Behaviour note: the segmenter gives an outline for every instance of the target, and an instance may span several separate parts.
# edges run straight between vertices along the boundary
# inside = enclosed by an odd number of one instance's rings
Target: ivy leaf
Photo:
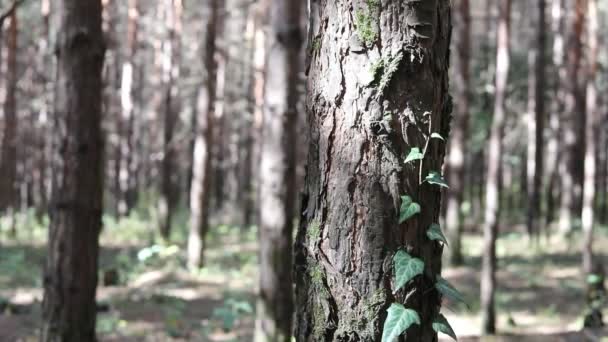
[[[424,270],[424,262],[417,258],[411,256],[403,250],[399,250],[394,256],[393,258],[395,270],[396,286],[395,291],[400,289],[412,279],[418,275],[422,274]]]
[[[439,140],[445,141],[444,137],[442,137],[438,132],[437,134],[436,132],[431,134],[430,138],[441,139]]]
[[[457,341],[457,337],[453,329],[447,320],[444,315],[440,314],[439,315],[435,317],[432,323],[432,328],[438,333],[443,333],[451,337],[456,341]]]
[[[382,342],[392,342],[396,339],[413,324],[421,324],[419,315],[416,311],[405,308],[402,304],[394,303],[388,308],[388,315],[384,324],[382,338]]]
[[[441,187],[449,188],[449,187],[445,180],[441,175],[440,173],[435,171],[434,171],[429,172],[429,173],[425,179],[426,182],[433,185],[437,185]]]
[[[424,158],[424,154],[421,152],[419,148],[415,147],[411,149],[405,161],[405,163],[408,163],[413,161],[420,160]]]
[[[441,241],[447,245],[448,245],[448,242],[444,234],[441,229],[440,225],[436,223],[432,223],[426,233],[428,238],[431,240],[436,241]]]
[[[436,289],[443,295],[452,301],[461,302],[468,306],[465,301],[463,295],[448,282],[444,279],[438,275],[437,280],[435,285]]]
[[[401,196],[401,203],[399,220],[399,224],[404,222],[415,215],[415,214],[420,213],[421,209],[420,205],[414,202],[411,197],[406,195],[407,196]]]

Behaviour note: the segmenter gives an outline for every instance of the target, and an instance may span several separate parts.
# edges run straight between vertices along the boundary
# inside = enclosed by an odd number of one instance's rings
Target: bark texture
[[[293,299],[292,282],[292,242],[296,199],[296,166],[298,127],[297,123],[298,97],[298,89],[300,78],[300,51],[304,37],[301,18],[304,9],[303,2],[288,0],[272,0],[270,4],[270,27],[268,38],[264,110],[262,133],[259,194],[260,204],[259,222],[260,236],[260,294],[257,307],[257,317],[255,342],[290,342],[292,334]]]
[[[188,240],[188,263],[191,268],[197,268],[203,266],[204,243],[209,224],[210,201],[212,196],[211,179],[213,167],[212,148],[213,144],[215,120],[215,109],[217,78],[216,47],[216,38],[219,10],[219,0],[210,0],[208,4],[208,19],[206,27],[205,47],[203,51],[203,61],[206,72],[206,78],[198,96],[197,113],[198,117],[197,122],[193,160],[192,181],[190,196],[190,228]]]
[[[448,94],[448,62],[451,25],[450,18],[450,2],[445,0],[417,1],[386,0],[376,1],[311,1],[310,57],[307,108],[311,130],[307,172],[303,197],[301,223],[298,230],[295,255],[297,324],[295,335],[296,341],[380,341],[387,308],[397,300],[420,313],[422,325],[409,328],[405,341],[435,341],[437,337],[430,322],[440,309],[440,295],[432,288],[441,267],[441,244],[427,239],[426,230],[439,219],[441,191],[438,186],[420,182],[429,172],[441,170],[446,146],[442,140],[429,138],[432,132],[448,137],[452,103]],[[393,294],[393,254],[401,248],[426,262],[424,274],[397,293]],[[399,225],[400,196],[409,195],[422,206],[422,212]],[[423,162],[403,163],[410,150],[416,147],[427,151]]]
[[[496,322],[494,298],[496,283],[496,240],[498,231],[500,214],[500,196],[502,188],[501,179],[503,155],[503,139],[506,116],[506,109],[505,104],[507,93],[507,89],[510,60],[510,32],[511,0],[502,0],[499,4],[499,20],[498,24],[495,93],[494,115],[492,121],[488,147],[487,177],[486,184],[486,200],[483,229],[484,235],[484,248],[482,264],[481,289],[482,334],[492,334],[496,332],[495,320]]]
[[[100,127],[102,95],[102,78],[101,73],[105,50],[101,25],[102,6],[100,0],[63,0],[61,18],[62,26],[58,42],[58,70],[55,132],[60,138],[55,148],[54,173],[56,182],[53,187],[53,199],[51,204],[48,254],[44,280],[43,322],[41,340],[47,342],[86,342],[95,340],[95,319],[96,309],[95,300],[99,246],[98,239],[101,227],[103,176],[102,167],[103,141]]]

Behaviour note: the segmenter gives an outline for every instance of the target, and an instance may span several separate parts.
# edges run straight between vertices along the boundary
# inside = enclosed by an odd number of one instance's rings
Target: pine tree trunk
[[[456,73],[457,96],[455,116],[457,120],[452,130],[449,143],[448,164],[450,187],[447,194],[446,230],[449,234],[450,247],[449,252],[449,263],[455,267],[463,263],[461,243],[462,228],[463,222],[460,207],[463,201],[466,176],[465,175],[465,165],[466,146],[468,134],[470,91],[471,17],[469,0],[460,0],[458,4],[457,17],[457,34],[458,38],[456,50],[458,54],[458,67]]]
[[[266,82],[260,168],[259,198],[260,202],[259,222],[260,236],[260,293],[257,308],[256,334],[255,341],[290,342],[292,334],[293,298],[292,289],[292,243],[296,198],[296,164],[298,127],[297,122],[300,73],[300,51],[304,36],[303,29],[300,25],[303,3],[289,0],[272,0],[270,7],[270,28],[268,38],[268,52],[266,64]]]
[[[582,56],[582,35],[584,30],[585,10],[585,0],[576,0],[574,4],[572,19],[567,45],[566,56],[566,77],[564,86],[566,87],[565,108],[562,119],[563,158],[559,166],[560,170],[559,177],[561,181],[561,198],[559,212],[559,229],[562,234],[573,232],[574,217],[579,217],[581,206],[582,182],[581,175],[584,169],[583,155],[580,150],[582,138],[579,127],[584,124],[584,99],[580,85],[580,75]]]
[[[89,342],[95,340],[95,317],[96,311],[95,298],[97,279],[99,245],[98,240],[101,227],[103,176],[102,158],[103,152],[103,141],[101,129],[102,77],[101,73],[105,52],[101,24],[102,9],[100,0],[62,0],[62,28],[58,43],[58,71],[55,133],[61,137],[60,142],[55,148],[57,159],[53,161],[57,181],[54,185],[49,232],[49,247],[44,279],[43,323],[41,340],[47,342]]]
[[[17,73],[18,24],[17,11],[14,7],[9,17],[10,21],[8,30],[6,82],[6,92],[4,104],[4,112],[5,122],[2,143],[2,149],[0,152],[0,212],[6,210],[11,211],[16,210],[18,206],[17,177],[17,165],[18,127],[16,95],[18,78]]]
[[[594,209],[596,190],[596,151],[598,147],[597,140],[599,135],[597,129],[600,124],[598,109],[597,74],[599,66],[598,59],[599,32],[598,25],[598,9],[596,0],[588,0],[588,18],[587,22],[588,28],[588,68],[586,90],[586,114],[587,116],[585,138],[586,142],[584,170],[585,170],[584,185],[584,191],[582,215],[582,228],[584,236],[582,253],[583,257],[583,272],[591,273],[593,266],[593,255],[592,250],[594,219]]]
[[[542,185],[544,156],[544,144],[545,102],[544,98],[545,82],[545,72],[546,18],[545,16],[546,4],[545,0],[537,0],[537,10],[538,19],[536,26],[536,36],[531,43],[531,51],[535,52],[530,54],[530,64],[531,68],[529,70],[531,82],[529,84],[529,103],[528,114],[534,124],[529,124],[528,145],[528,163],[527,176],[528,188],[531,194],[530,202],[528,206],[527,225],[528,233],[530,237],[534,236],[538,237],[540,230],[539,223],[541,214],[540,209]]]
[[[210,201],[212,197],[211,180],[213,168],[212,147],[213,146],[216,91],[217,81],[216,46],[216,41],[219,10],[219,0],[211,0],[208,4],[209,17],[206,27],[205,46],[203,53],[203,61],[206,72],[206,79],[204,84],[201,88],[198,96],[197,113],[198,117],[197,122],[193,160],[193,176],[190,195],[190,228],[188,240],[188,265],[192,268],[198,268],[203,265],[204,243],[209,224]]]
[[[492,334],[496,332],[495,320],[496,322],[494,300],[496,284],[495,274],[496,270],[496,241],[499,224],[500,212],[500,196],[502,188],[501,179],[503,155],[503,139],[506,116],[505,102],[507,93],[508,76],[510,61],[510,34],[511,0],[502,0],[499,4],[499,17],[497,37],[496,72],[494,116],[492,120],[490,136],[488,146],[488,153],[485,212],[483,229],[484,233],[484,248],[482,264],[481,289],[482,334]]]
[[[421,181],[431,172],[441,172],[446,143],[430,136],[432,132],[448,137],[452,103],[448,94],[448,63],[450,32],[450,2],[446,0],[416,1],[387,0],[379,1],[311,1],[311,60],[307,93],[310,130],[310,148],[302,206],[303,211],[297,236],[295,257],[297,325],[295,335],[296,341],[380,341],[387,308],[397,300],[419,313],[421,324],[412,326],[407,332],[406,341],[437,341],[431,322],[440,309],[440,295],[432,288],[441,268],[441,244],[426,237],[426,230],[440,218],[441,187]],[[392,258],[400,248],[425,262],[425,273],[394,294]],[[401,196],[409,196],[421,206],[421,213],[399,224]],[[406,158],[414,147],[426,151],[423,161],[405,163]]]
[[[181,39],[182,0],[164,0],[165,18],[167,30],[167,36],[163,44],[162,87],[164,93],[161,106],[164,114],[163,137],[163,158],[161,168],[161,192],[159,202],[159,222],[160,234],[164,240],[170,240],[173,211],[176,207],[179,196],[178,192],[179,174],[177,166],[177,143],[175,139],[175,133],[177,122],[179,121],[180,107],[179,88],[177,84],[179,79]]]
[[[136,172],[137,167],[134,163],[134,138],[135,110],[134,88],[136,67],[135,69],[135,59],[137,54],[138,32],[138,21],[139,15],[138,0],[128,0],[127,40],[126,44],[127,48],[125,59],[122,65],[122,76],[120,89],[121,101],[121,117],[119,118],[120,128],[118,132],[120,140],[119,145],[119,149],[120,167],[118,176],[119,182],[118,213],[122,216],[128,215],[135,204],[137,191]]]

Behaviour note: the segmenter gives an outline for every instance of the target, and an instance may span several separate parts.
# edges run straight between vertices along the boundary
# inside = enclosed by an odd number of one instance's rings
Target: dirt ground
[[[175,246],[147,249],[128,243],[107,242],[101,256],[101,269],[118,269],[120,280],[119,286],[100,286],[98,293],[99,312],[97,329],[101,341],[210,341],[251,341],[254,323],[256,270],[256,256],[255,233],[248,238],[237,237],[233,234],[218,237],[213,243],[207,258],[208,267],[195,275],[183,269],[183,252]],[[479,280],[481,241],[479,236],[467,236],[465,241],[466,266],[445,269],[442,275],[463,292],[469,307],[460,304],[445,302],[443,311],[461,341],[608,341],[608,331],[581,331],[584,297],[577,244],[566,238],[541,242],[542,249],[531,247],[520,234],[503,235],[498,244],[499,263],[497,303],[499,336],[479,338]],[[21,241],[2,245],[0,249],[0,300],[4,299],[3,309],[0,313],[0,342],[35,341],[39,324],[41,293],[39,274],[44,257],[44,245]],[[608,261],[608,238],[604,235],[594,243],[599,258]]]

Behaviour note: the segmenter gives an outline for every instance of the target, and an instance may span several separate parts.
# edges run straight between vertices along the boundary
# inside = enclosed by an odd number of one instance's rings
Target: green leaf
[[[411,256],[403,250],[399,250],[394,256],[393,258],[395,270],[396,285],[395,292],[401,288],[416,276],[422,274],[424,270],[424,262],[417,258]]]
[[[401,202],[402,200],[400,211],[399,222],[400,224],[404,222],[415,215],[421,212],[421,209],[420,205],[414,202],[411,197],[406,195],[407,196],[401,196]]]
[[[457,337],[454,331],[449,323],[445,317],[441,314],[439,314],[439,315],[435,317],[432,323],[432,328],[438,333],[443,333],[451,337],[456,341],[457,341]]]
[[[437,185],[441,187],[449,188],[449,187],[445,180],[441,175],[440,173],[435,171],[434,171],[429,172],[429,173],[425,179],[426,182],[433,185]]]
[[[411,149],[405,161],[405,163],[408,163],[413,161],[420,160],[424,158],[424,154],[421,152],[419,148],[415,147]]]
[[[435,241],[441,241],[447,245],[448,245],[448,242],[443,233],[439,224],[435,223],[432,223],[426,233],[428,238],[431,240]]]
[[[466,305],[463,295],[448,282],[444,279],[438,275],[437,280],[435,285],[436,289],[443,295],[452,301],[456,301],[464,303]]]
[[[382,342],[392,342],[408,329],[412,324],[416,324],[420,325],[420,318],[417,312],[413,310],[405,308],[402,304],[394,303],[388,308],[388,315],[384,324],[382,339]]]
[[[603,280],[603,279],[600,275],[594,274],[589,274],[587,277],[587,283],[591,285],[593,285],[601,283]]]
[[[443,141],[445,141],[444,137],[443,137],[438,133],[434,132],[436,133],[432,133],[430,137],[430,138],[434,138],[439,139]]]

